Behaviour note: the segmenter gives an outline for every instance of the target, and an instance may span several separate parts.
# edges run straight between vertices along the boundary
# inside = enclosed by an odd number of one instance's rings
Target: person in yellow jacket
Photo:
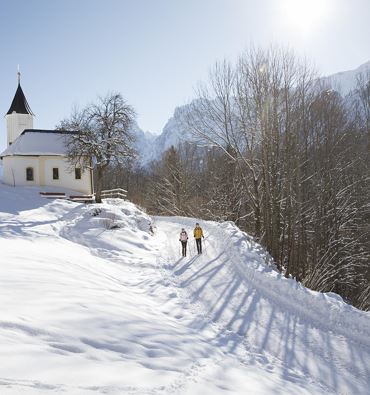
[[[204,237],[202,229],[199,225],[199,223],[196,223],[196,225],[194,229],[194,237],[196,242],[198,254],[201,254],[202,252],[202,237],[204,240]]]

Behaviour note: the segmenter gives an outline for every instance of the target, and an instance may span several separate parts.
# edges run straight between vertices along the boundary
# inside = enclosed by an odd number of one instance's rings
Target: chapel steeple
[[[30,107],[21,87],[20,82],[20,73],[18,68],[17,78],[18,80],[18,86],[12,102],[10,108],[5,116],[7,124],[7,140],[8,146],[12,144],[19,135],[26,129],[33,129],[33,117],[34,115]]]
[[[14,112],[18,114],[25,114],[34,115],[29,105],[21,87],[20,82],[20,73],[19,68],[17,74],[18,82],[18,86],[14,97],[10,107],[6,115],[10,114],[14,113]]]

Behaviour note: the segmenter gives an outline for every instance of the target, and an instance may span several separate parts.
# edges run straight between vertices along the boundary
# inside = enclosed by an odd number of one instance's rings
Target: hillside
[[[367,394],[370,386],[370,315],[348,306],[336,294],[320,294],[306,289],[291,279],[286,279],[265,263],[266,255],[263,249],[231,223],[205,222],[201,224],[205,233],[204,255],[194,255],[194,244],[190,240],[190,257],[180,258],[178,234],[182,226],[190,232],[196,222],[193,218],[170,217],[151,218],[131,203],[112,200],[101,205],[81,205],[61,200],[46,200],[39,197],[38,190],[33,188],[13,188],[0,184],[0,302],[2,307],[0,321],[0,391],[1,395],[36,394],[250,394]]]

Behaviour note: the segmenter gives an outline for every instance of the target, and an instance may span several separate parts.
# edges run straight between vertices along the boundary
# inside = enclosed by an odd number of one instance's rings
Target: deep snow
[[[219,394],[367,394],[370,387],[370,315],[345,304],[337,295],[317,293],[306,289],[292,280],[284,278],[265,263],[264,249],[230,223],[201,222],[205,234],[204,253],[200,256],[194,254],[194,242],[190,241],[190,257],[180,258],[179,232],[184,226],[190,234],[196,220],[177,217],[160,217],[152,219],[131,203],[112,200],[101,205],[83,205],[61,200],[49,200],[39,197],[38,188],[13,188],[0,184],[0,394]]]

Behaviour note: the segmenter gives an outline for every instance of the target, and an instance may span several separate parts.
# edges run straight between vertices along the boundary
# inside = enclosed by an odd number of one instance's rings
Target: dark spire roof
[[[10,107],[6,115],[14,113],[13,112],[20,114],[27,114],[34,115],[28,103],[26,98],[20,85],[20,83],[18,83],[18,87]]]

